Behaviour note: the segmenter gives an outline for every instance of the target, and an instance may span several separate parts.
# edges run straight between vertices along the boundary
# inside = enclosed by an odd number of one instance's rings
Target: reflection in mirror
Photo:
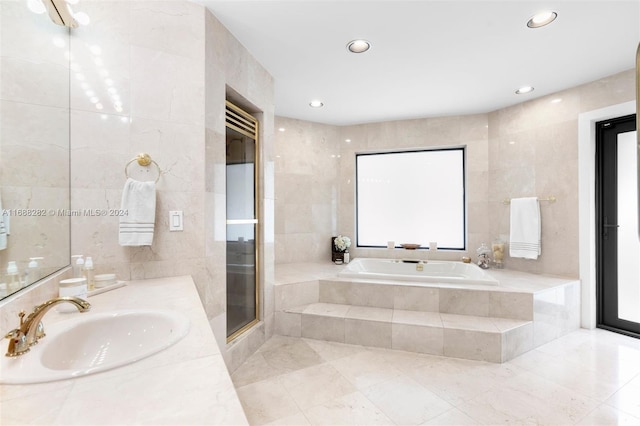
[[[69,29],[53,24],[47,15],[30,9],[27,1],[1,1],[0,6],[0,199],[2,214],[0,224],[0,299],[5,297],[68,265],[70,256],[69,173]]]

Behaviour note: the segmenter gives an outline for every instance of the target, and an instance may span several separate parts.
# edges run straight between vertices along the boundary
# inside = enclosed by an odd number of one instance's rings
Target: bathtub
[[[444,283],[480,285],[499,285],[498,281],[492,277],[484,270],[474,264],[466,264],[461,262],[447,261],[429,261],[423,264],[423,271],[418,271],[416,261],[403,262],[399,260],[368,258],[357,258],[351,262],[338,274],[340,278],[349,278],[406,281],[436,283]]]

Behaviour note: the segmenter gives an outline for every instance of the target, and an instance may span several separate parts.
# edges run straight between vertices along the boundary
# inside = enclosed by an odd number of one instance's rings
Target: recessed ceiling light
[[[313,100],[308,104],[312,107],[315,108],[319,108],[324,106],[323,102],[322,102],[318,100]]]
[[[562,98],[556,98],[552,100],[551,99],[550,103],[555,104],[562,102]]]
[[[345,139],[346,144],[347,143],[350,143],[351,141],[351,139]]]
[[[358,40],[354,40],[350,41],[347,45],[347,48],[350,52],[355,53],[363,53],[367,51],[371,48],[371,44],[367,41],[362,39],[356,39]]]
[[[281,127],[282,128],[277,129],[281,132],[283,132],[287,129]]]
[[[547,25],[554,21],[557,17],[557,13],[552,11],[543,11],[531,17],[527,23],[527,27],[532,28],[539,28]]]
[[[524,86],[522,87],[521,87],[514,92],[517,94],[526,94],[531,92],[535,89],[533,87],[529,86]]]

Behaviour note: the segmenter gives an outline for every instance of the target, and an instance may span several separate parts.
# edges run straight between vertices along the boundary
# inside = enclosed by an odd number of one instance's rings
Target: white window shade
[[[361,247],[386,247],[388,241],[394,241],[398,244],[405,243],[417,243],[427,248],[430,242],[438,242],[438,248],[464,250],[466,229],[465,212],[465,197],[464,148],[451,148],[447,149],[365,154],[356,154],[356,195],[357,245]]]

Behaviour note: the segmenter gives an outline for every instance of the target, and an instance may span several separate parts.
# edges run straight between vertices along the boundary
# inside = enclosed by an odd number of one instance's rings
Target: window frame
[[[467,188],[466,153],[467,155],[466,144],[460,146],[438,147],[414,148],[403,150],[395,150],[368,152],[355,153],[355,187],[354,191],[355,199],[355,239],[357,248],[370,249],[387,248],[386,244],[382,245],[364,245],[360,244],[360,233],[358,221],[359,219],[359,190],[358,186],[359,182],[358,171],[358,158],[362,156],[372,156],[394,154],[421,153],[428,152],[457,151],[461,151],[462,155],[462,219],[462,234],[463,238],[462,247],[452,247],[438,246],[438,250],[446,250],[463,252],[467,250],[468,240],[468,236],[467,232],[468,228],[467,205]],[[429,247],[423,246],[417,250],[427,250]],[[398,241],[395,246],[398,247]]]

